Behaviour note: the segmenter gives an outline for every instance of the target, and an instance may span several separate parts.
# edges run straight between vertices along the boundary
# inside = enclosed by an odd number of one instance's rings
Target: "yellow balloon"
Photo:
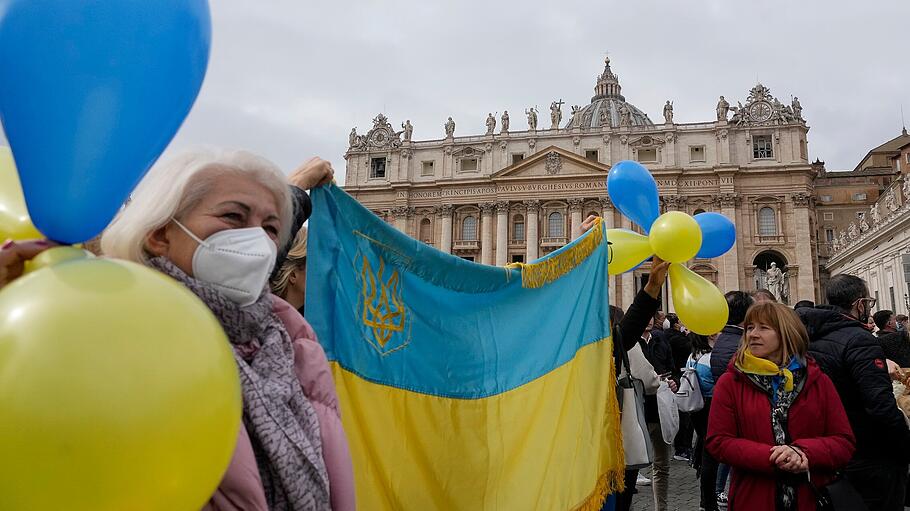
[[[669,268],[670,286],[675,310],[683,324],[690,330],[701,335],[709,335],[719,332],[726,324],[729,312],[725,298],[715,285],[681,264],[671,264]]]
[[[6,147],[0,147],[0,242],[7,239],[22,240],[43,238],[42,234],[32,225],[28,214],[17,171],[10,149]]]
[[[610,243],[611,256],[608,268],[608,275],[617,275],[631,270],[654,254],[648,237],[625,229],[607,229],[607,239]]]
[[[649,234],[650,241],[656,255],[665,261],[673,263],[680,263],[690,260],[698,253],[702,243],[702,234],[699,225],[692,216],[678,211],[671,211],[662,215],[652,224]]]
[[[207,307],[182,285],[157,272],[134,263],[102,259],[82,259],[63,262],[22,277],[0,292],[0,510],[136,511],[198,511],[212,495],[227,468],[237,441],[241,414],[241,395],[237,367],[222,328]]]
[[[94,258],[93,254],[85,250],[70,246],[60,246],[46,250],[31,260],[25,263],[25,269],[24,273],[30,273],[46,267],[68,261],[79,259]]]

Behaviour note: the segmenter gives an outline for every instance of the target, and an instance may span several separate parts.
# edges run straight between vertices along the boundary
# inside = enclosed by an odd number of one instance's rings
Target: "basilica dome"
[[[599,128],[604,125],[608,125],[613,128],[624,126],[653,126],[654,124],[645,113],[632,104],[626,102],[624,96],[622,96],[618,76],[613,73],[610,67],[610,60],[606,57],[604,72],[598,78],[595,88],[595,94],[592,98],[590,104],[575,111],[566,126],[567,128],[580,127],[584,129],[593,128]],[[624,113],[627,119],[624,123]]]

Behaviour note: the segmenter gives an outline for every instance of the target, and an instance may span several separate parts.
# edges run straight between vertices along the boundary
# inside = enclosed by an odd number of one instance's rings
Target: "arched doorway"
[[[789,277],[787,265],[787,260],[781,253],[771,250],[766,250],[756,255],[753,261],[753,265],[754,289],[767,289],[773,292],[780,302],[785,303],[789,303]]]

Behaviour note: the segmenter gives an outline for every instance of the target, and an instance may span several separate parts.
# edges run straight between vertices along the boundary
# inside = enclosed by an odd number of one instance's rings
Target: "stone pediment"
[[[584,158],[576,154],[554,146],[550,146],[521,161],[502,169],[491,176],[491,179],[534,177],[556,177],[600,175],[604,177],[609,170],[608,166]]]

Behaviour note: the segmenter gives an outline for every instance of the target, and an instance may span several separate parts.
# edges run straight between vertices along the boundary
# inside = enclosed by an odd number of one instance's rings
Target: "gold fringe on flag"
[[[539,288],[556,280],[582,263],[604,240],[604,234],[602,224],[602,219],[598,217],[595,222],[595,226],[586,233],[572,246],[557,254],[533,263],[512,263],[505,266],[509,269],[520,269],[522,277],[522,288]]]

